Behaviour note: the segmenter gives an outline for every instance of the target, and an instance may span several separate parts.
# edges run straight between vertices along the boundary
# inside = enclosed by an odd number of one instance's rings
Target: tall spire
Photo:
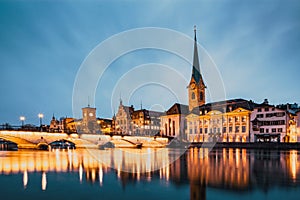
[[[188,87],[189,103],[189,111],[191,111],[195,108],[201,106],[205,104],[205,89],[206,87],[203,80],[200,70],[200,64],[198,54],[197,44],[196,31],[196,26],[194,26],[194,46],[193,59],[192,74],[190,82]]]
[[[197,45],[196,30],[196,26],[194,26],[194,48],[193,63],[192,76],[196,82],[197,83],[199,83],[201,81],[202,77],[200,71],[200,66],[198,54]]]

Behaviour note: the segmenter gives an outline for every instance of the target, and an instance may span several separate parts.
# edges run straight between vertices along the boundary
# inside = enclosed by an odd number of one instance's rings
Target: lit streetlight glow
[[[22,128],[24,126],[24,122],[26,118],[24,116],[20,116],[20,120],[22,123]]]
[[[42,113],[39,113],[38,116],[40,120],[40,127],[42,131],[42,120],[44,116]]]

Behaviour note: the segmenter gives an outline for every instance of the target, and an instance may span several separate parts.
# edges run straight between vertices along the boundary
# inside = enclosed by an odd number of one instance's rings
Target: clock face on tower
[[[192,83],[191,86],[192,89],[195,89],[195,83]]]
[[[92,117],[93,115],[93,113],[89,113],[89,116]]]

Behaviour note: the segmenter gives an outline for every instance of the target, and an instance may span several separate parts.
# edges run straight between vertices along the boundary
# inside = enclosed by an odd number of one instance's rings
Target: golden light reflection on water
[[[290,167],[289,165],[290,170],[291,178],[295,181],[297,177],[297,172],[299,172],[299,168],[298,159],[297,151],[296,150],[292,150],[291,152],[290,150],[289,163]]]
[[[28,182],[28,175],[27,171],[24,171],[23,178],[23,183],[24,189],[26,189]]]
[[[203,159],[199,159],[201,156],[201,154],[206,154],[206,149],[197,149],[190,149],[194,153],[188,154],[188,161],[188,175],[189,179],[194,181],[203,182],[210,185],[222,185],[226,187],[233,188],[246,188],[249,186],[250,176],[250,163],[248,158],[247,160],[246,150],[234,149],[225,149],[212,152],[208,156]]]
[[[82,150],[68,150],[40,151],[30,151],[0,152],[0,174],[16,174],[21,173],[23,176],[23,187],[27,189],[31,173],[37,172],[41,172],[41,190],[47,190],[47,177],[50,172],[62,172],[60,173],[74,172],[78,173],[78,182],[89,181],[93,183],[98,182],[99,186],[105,185],[104,178],[105,174],[110,171],[115,172],[116,178],[124,184],[129,180],[139,181],[142,179],[146,181],[150,181],[155,177],[168,182],[173,181],[180,182],[184,180],[189,180],[191,193],[197,197],[201,197],[205,196],[205,188],[207,185],[211,187],[218,187],[230,189],[249,189],[254,184],[260,184],[261,180],[271,180],[275,183],[285,181],[289,184],[291,179],[293,183],[299,183],[300,160],[298,151],[277,152],[255,151],[251,151],[244,149],[221,149],[210,152],[206,149],[193,148],[188,150],[182,157],[169,165],[169,161],[175,158],[181,152],[171,149],[164,151],[158,151],[154,149],[131,149],[124,151],[119,151],[118,149],[104,150],[93,150],[93,152]],[[164,167],[156,169],[160,165]],[[123,170],[125,168],[131,171]]]
[[[46,190],[47,185],[47,181],[46,174],[44,171],[42,174],[42,184],[41,182],[42,186],[42,190]]]

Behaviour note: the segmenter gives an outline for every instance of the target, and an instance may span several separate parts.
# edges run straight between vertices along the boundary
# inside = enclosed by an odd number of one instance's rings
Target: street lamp
[[[22,128],[24,126],[24,122],[26,118],[24,116],[20,116],[20,120],[22,123]]]
[[[39,113],[38,116],[40,120],[40,127],[42,127],[42,118],[45,116],[41,113]]]

